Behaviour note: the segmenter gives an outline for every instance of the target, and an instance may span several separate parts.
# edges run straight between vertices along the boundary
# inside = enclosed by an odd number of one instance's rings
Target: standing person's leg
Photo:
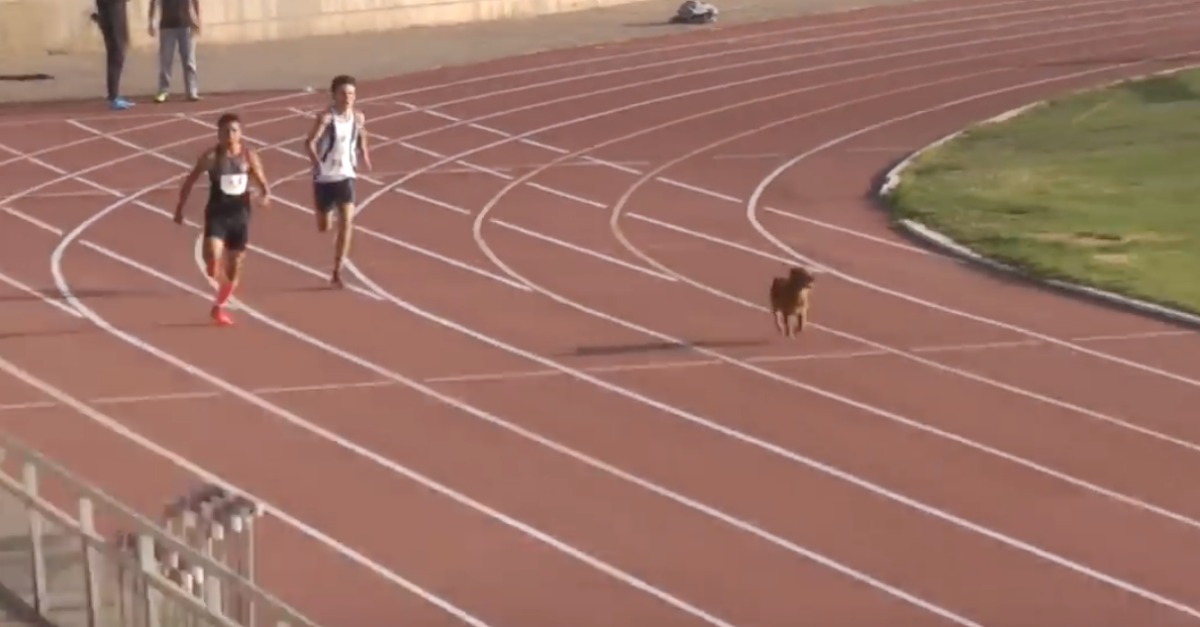
[[[102,2],[97,5],[96,23],[101,32],[105,49],[106,59],[106,99],[111,102],[117,99],[119,90],[112,71],[115,63],[116,50],[119,45],[112,26],[112,10],[106,3]]]
[[[164,28],[159,31],[159,64],[158,91],[154,101],[161,103],[165,101],[168,97],[172,75],[175,53],[180,44],[179,40],[182,29],[178,28]]]
[[[97,19],[104,40],[106,51],[106,76],[107,98],[111,109],[121,110],[129,108],[133,104],[120,96],[120,84],[124,66],[126,47],[129,40],[128,23],[126,17],[125,0],[114,2],[103,1],[98,4]]]
[[[178,47],[183,73],[185,89],[188,99],[192,101],[199,100],[197,80],[196,35],[195,29],[190,27],[178,29],[180,33],[178,37]]]
[[[126,57],[126,53],[130,40],[130,34],[127,13],[127,0],[118,0],[112,3],[112,19],[113,33],[116,44],[111,66],[109,70],[112,76],[113,89],[117,95],[115,107],[121,109],[129,108],[132,104],[120,96],[121,90],[121,83]]]

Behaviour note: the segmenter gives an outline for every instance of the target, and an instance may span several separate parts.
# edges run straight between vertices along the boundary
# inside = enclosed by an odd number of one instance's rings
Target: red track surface
[[[375,148],[376,181],[401,185],[364,203],[356,238],[354,292],[323,289],[332,243],[314,232],[301,159],[278,149],[264,151],[281,202],[257,216],[238,326],[219,330],[206,324],[208,288],[192,255],[197,232],[166,220],[184,163],[213,138],[185,112],[211,124],[219,109],[240,107],[252,138],[296,149],[307,123],[285,107],[316,107],[319,95],[277,95],[107,115],[77,105],[6,113],[0,181],[3,274],[58,300],[66,287],[91,316],[77,319],[4,282],[1,356],[163,448],[154,452],[13,378],[0,379],[0,424],[149,514],[197,479],[177,463],[183,457],[265,500],[272,508],[262,533],[262,584],[326,625],[669,626],[915,625],[1200,626],[1200,494],[1190,480],[1200,469],[1200,341],[1189,332],[989,276],[898,239],[869,197],[872,179],[897,159],[948,132],[1025,102],[1122,77],[1191,63],[1200,2],[941,0],[538,55],[366,84],[371,130],[397,141]],[[766,284],[790,258],[754,228],[746,201],[779,163],[831,141],[768,184],[750,212],[768,234],[839,272],[818,285],[814,330],[795,342],[777,340],[760,305]],[[576,150],[618,165],[567,161],[542,168]],[[650,169],[686,156],[660,174],[621,198]],[[408,174],[465,151],[464,161]],[[314,537],[313,528],[344,544],[337,549]],[[383,189],[364,180],[360,200]],[[445,116],[488,119],[452,126]],[[436,110],[410,113],[398,101]]]

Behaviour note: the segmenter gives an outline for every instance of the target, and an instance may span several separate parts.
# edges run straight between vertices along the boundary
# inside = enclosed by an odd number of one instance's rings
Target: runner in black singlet
[[[256,152],[244,146],[241,140],[241,122],[236,114],[228,113],[218,120],[218,144],[201,154],[192,170],[184,180],[174,218],[177,223],[182,224],[184,208],[193,187],[202,175],[208,174],[210,188],[204,216],[203,255],[208,276],[218,283],[218,292],[211,314],[214,321],[223,326],[233,324],[224,307],[237,285],[240,278],[242,261],[248,240],[251,211],[251,200],[248,183],[252,178],[261,192],[260,204],[266,207],[270,198],[270,189],[260,160]]]

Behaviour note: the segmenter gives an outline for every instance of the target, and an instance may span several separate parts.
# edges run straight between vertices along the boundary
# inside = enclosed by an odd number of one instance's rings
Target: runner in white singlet
[[[318,230],[326,233],[331,225],[331,214],[336,208],[339,218],[334,261],[330,281],[336,286],[342,286],[340,273],[343,262],[349,252],[355,197],[354,181],[357,177],[358,159],[360,155],[367,170],[371,167],[365,127],[365,116],[354,108],[356,96],[356,81],[352,76],[338,75],[331,83],[332,106],[318,114],[306,142],[313,169],[313,188]]]

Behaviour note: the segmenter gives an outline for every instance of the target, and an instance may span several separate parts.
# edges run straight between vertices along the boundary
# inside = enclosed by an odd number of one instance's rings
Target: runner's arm
[[[187,201],[194,186],[200,177],[210,167],[214,150],[210,148],[204,151],[198,158],[192,169],[185,177],[181,187],[178,201],[175,212],[175,222],[182,223],[184,210]]]
[[[248,157],[250,174],[259,188],[262,204],[267,204],[270,199],[270,186],[260,157],[257,151],[250,151]]]
[[[311,163],[314,168],[319,166],[319,157],[317,153],[317,139],[324,130],[330,119],[328,112],[323,112],[317,115],[311,128],[306,138],[306,149]]]
[[[371,170],[372,166],[371,162],[368,135],[366,128],[365,115],[359,112],[359,139],[357,148],[359,151],[364,164],[367,170]]]

